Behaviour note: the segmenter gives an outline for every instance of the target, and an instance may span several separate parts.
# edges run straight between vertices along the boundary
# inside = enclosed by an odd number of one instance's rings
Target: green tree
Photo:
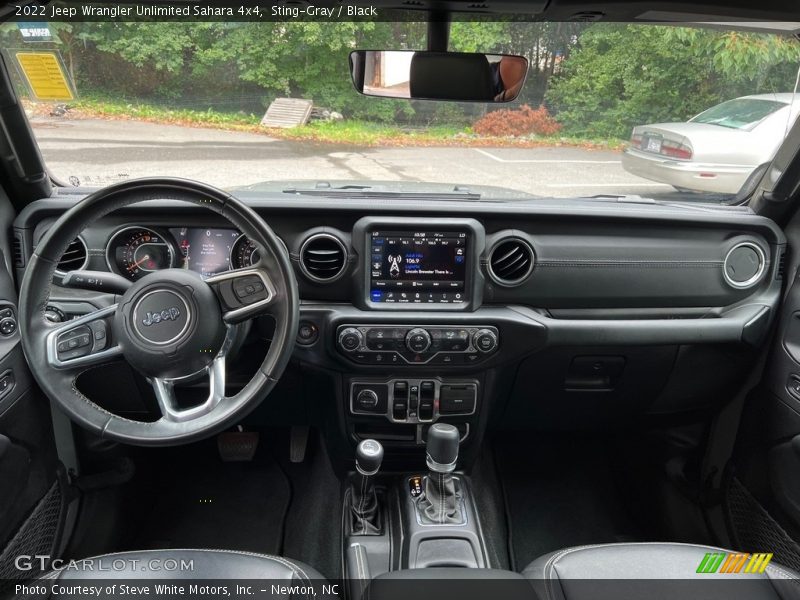
[[[354,90],[349,71],[349,53],[356,48],[389,46],[397,31],[398,23],[357,23],[347,22],[328,24],[298,22],[294,23],[276,23],[271,26],[253,23],[243,24],[221,36],[215,44],[197,52],[196,57],[199,64],[207,66],[218,64],[232,65],[242,80],[255,83],[273,97],[285,95],[298,95],[312,100],[317,104],[350,114],[387,119],[393,118],[398,110],[410,110],[408,103],[389,100],[365,99]]]
[[[560,72],[551,82],[546,101],[568,133],[589,137],[628,137],[633,126],[646,123],[685,120],[717,103],[737,96],[754,93],[791,91],[795,72],[800,64],[800,46],[795,41],[775,36],[694,28],[599,24],[590,27],[577,38],[575,47]]]

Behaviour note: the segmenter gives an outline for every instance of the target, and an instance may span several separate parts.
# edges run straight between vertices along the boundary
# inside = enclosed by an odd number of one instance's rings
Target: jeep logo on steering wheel
[[[176,307],[171,307],[162,310],[159,312],[147,312],[145,316],[142,320],[142,324],[148,327],[154,324],[169,320],[176,320],[181,314],[180,310]]]

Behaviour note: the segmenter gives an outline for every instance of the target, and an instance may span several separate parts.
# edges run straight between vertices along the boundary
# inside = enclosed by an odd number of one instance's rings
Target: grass
[[[367,146],[396,145],[422,146],[460,139],[458,134],[468,134],[468,129],[464,127],[438,125],[421,128],[404,128],[399,126],[355,120],[346,120],[342,121],[315,121],[303,126],[280,131],[279,135],[285,139],[310,140],[331,143],[342,143]]]
[[[256,133],[280,139],[358,146],[392,146],[397,147],[434,146],[505,147],[576,147],[587,149],[621,150],[625,142],[613,139],[589,139],[559,135],[548,137],[485,137],[474,134],[468,126],[434,125],[411,127],[349,119],[338,121],[312,121],[303,126],[289,129],[263,128],[260,124],[261,115],[185,109],[173,109],[137,102],[128,102],[102,98],[84,97],[70,104],[69,119],[91,118],[128,120]],[[48,116],[52,105],[28,103],[26,107],[28,111],[40,116]]]

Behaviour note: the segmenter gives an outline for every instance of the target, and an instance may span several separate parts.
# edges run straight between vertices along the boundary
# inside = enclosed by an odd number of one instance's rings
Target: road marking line
[[[546,187],[557,188],[562,188],[581,187],[585,188],[602,187],[653,187],[657,186],[664,187],[673,187],[670,185],[656,182],[648,183],[627,183],[621,182],[619,183],[569,183],[545,184]]]
[[[477,148],[472,148],[477,152],[497,162],[504,163],[525,163],[548,164],[563,164],[567,163],[578,164],[621,164],[621,160],[595,160],[573,159],[504,159],[494,155],[487,151]]]

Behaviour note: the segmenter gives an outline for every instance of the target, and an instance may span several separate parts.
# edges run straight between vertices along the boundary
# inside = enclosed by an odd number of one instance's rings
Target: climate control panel
[[[477,363],[488,358],[498,350],[500,341],[497,328],[490,326],[471,326],[465,327],[440,325],[430,326],[372,325],[340,325],[336,333],[336,344],[338,351],[356,363],[374,365],[390,364],[399,365],[467,365]]]

